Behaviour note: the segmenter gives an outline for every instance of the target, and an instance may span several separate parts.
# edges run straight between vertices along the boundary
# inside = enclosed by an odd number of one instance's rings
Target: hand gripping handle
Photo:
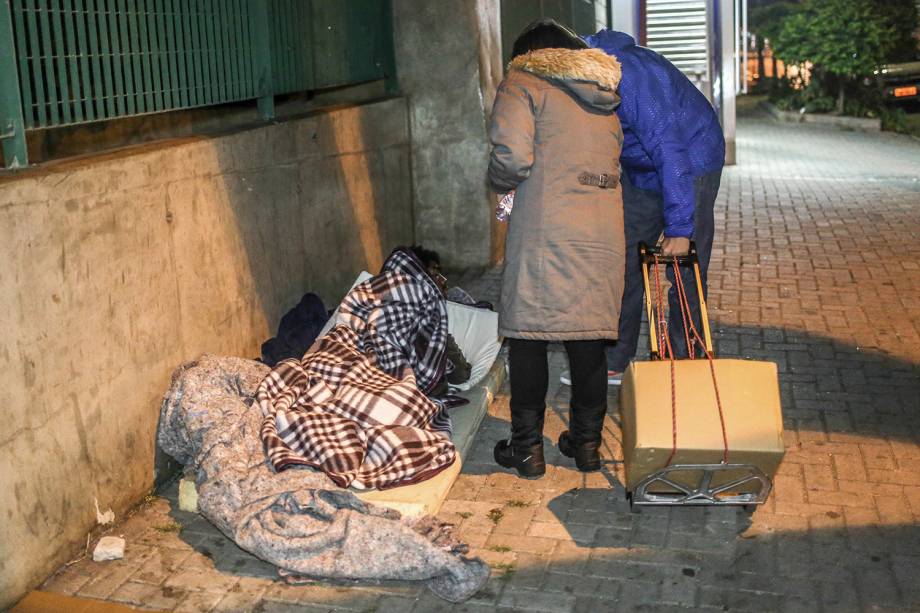
[[[638,248],[643,275],[646,307],[649,326],[650,350],[652,359],[660,359],[661,354],[658,345],[658,337],[649,281],[651,265],[672,263],[676,260],[678,266],[693,266],[699,300],[703,330],[704,340],[706,351],[712,354],[712,345],[707,306],[704,295],[695,243],[691,240],[688,254],[681,256],[663,256],[659,246],[649,247],[645,242],[640,242]],[[680,273],[676,269],[675,274]]]

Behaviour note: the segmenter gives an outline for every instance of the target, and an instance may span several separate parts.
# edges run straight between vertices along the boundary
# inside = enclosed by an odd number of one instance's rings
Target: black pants
[[[607,356],[609,369],[623,372],[637,353],[641,321],[644,310],[644,286],[637,248],[640,241],[654,245],[664,228],[663,200],[661,193],[638,189],[630,183],[627,175],[623,172],[621,179],[623,193],[626,248],[625,282],[619,321],[619,342],[608,349]],[[697,248],[702,283],[705,297],[708,270],[714,235],[714,205],[720,186],[721,170],[695,178],[696,196],[693,238]],[[672,286],[668,293],[669,313],[669,335],[677,358],[689,357],[676,289]],[[690,308],[696,328],[702,333],[702,321],[695,278],[690,269],[683,268],[682,278],[687,291]],[[667,276],[673,283],[673,268],[668,266]]]
[[[542,441],[546,397],[548,385],[547,341],[515,339],[509,339],[511,400],[512,444],[519,447],[531,446]],[[573,443],[600,442],[604,417],[607,409],[607,366],[604,340],[566,341],[564,345],[570,361],[572,381],[572,395],[570,405],[570,436]]]

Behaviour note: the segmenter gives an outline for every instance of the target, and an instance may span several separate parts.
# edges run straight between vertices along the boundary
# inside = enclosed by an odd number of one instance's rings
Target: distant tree
[[[880,15],[874,2],[863,2],[851,0],[807,0],[782,21],[783,25],[777,36],[775,52],[784,62],[798,64],[811,63],[819,73],[834,75],[837,87],[837,111],[843,114],[847,84],[857,78],[871,74],[874,68],[884,62],[895,41],[897,31],[885,15]]]
[[[918,16],[918,3],[914,0],[873,0],[876,13],[883,17],[894,31],[894,36],[886,57],[886,62],[906,62],[918,59],[920,52],[916,36],[920,31],[920,16]]]
[[[762,0],[758,2],[752,2],[749,17],[749,30],[757,36],[758,71],[761,79],[765,77],[765,68],[764,59],[765,43],[769,41],[772,49],[775,45],[775,40],[782,27],[783,21],[796,9],[798,2],[791,0]],[[777,57],[774,52],[772,56],[772,71],[773,79],[777,79]]]

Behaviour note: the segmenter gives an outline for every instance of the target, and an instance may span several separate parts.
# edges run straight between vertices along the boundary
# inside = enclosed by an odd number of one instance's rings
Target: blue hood
[[[722,168],[725,154],[725,145],[718,117],[709,101],[671,62],[652,50],[636,45],[634,38],[626,33],[605,29],[585,38],[590,47],[601,49],[619,60],[622,72],[618,92],[622,101],[616,111],[624,131],[624,141],[620,161],[631,182],[640,189],[661,192],[664,204],[665,232],[667,236],[692,236],[695,205],[695,178]]]
[[[613,30],[601,30],[595,35],[586,37],[586,40],[590,46],[597,48],[602,48],[609,53],[613,53],[625,47],[632,45],[636,45],[636,40],[630,35],[626,33]]]

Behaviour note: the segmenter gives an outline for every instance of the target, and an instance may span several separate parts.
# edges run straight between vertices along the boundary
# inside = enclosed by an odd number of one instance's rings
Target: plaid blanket
[[[455,461],[456,451],[445,428],[445,407],[422,393],[436,386],[445,369],[447,324],[445,300],[412,253],[398,249],[389,257],[380,274],[353,288],[341,306],[348,325],[339,325],[319,341],[319,348],[297,360],[287,360],[279,364],[260,384],[255,397],[264,415],[261,436],[267,457],[277,472],[295,466],[312,466],[325,472],[338,486],[382,489],[416,482],[432,477]]]
[[[339,310],[340,320],[359,334],[359,350],[373,355],[380,368],[399,379],[406,368],[414,370],[418,387],[427,394],[439,383],[445,372],[448,323],[446,300],[419,260],[408,250],[396,249],[384,263],[381,273],[354,287],[345,298]]]

